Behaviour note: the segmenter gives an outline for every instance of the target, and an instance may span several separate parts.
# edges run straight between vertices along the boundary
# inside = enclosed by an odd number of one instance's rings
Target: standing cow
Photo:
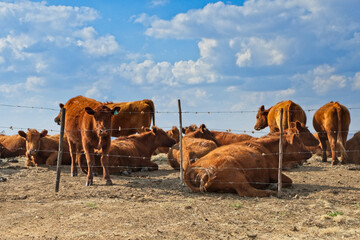
[[[94,149],[102,149],[101,164],[103,168],[103,177],[106,182],[106,185],[112,185],[112,182],[110,178],[108,167],[108,162],[111,139],[111,120],[112,116],[117,114],[121,107],[116,107],[112,109],[109,108],[102,103],[90,98],[87,98],[80,95],[69,100],[64,106],[66,110],[65,123],[65,135],[68,141],[71,158],[71,172],[72,176],[77,176],[77,169],[75,161],[76,157],[80,162],[80,152],[83,148],[86,157],[88,170],[86,185],[87,186],[93,185],[93,167],[95,162],[94,157]]]
[[[291,122],[295,122],[298,121],[306,125],[306,115],[302,108],[297,104],[289,100],[280,102],[266,110],[265,109],[264,104],[260,107],[256,116],[256,123],[254,127],[255,130],[259,130],[263,129],[269,125],[270,133],[275,132],[280,130],[280,110],[283,109],[283,129],[290,128]]]
[[[326,150],[327,150],[326,140],[328,140],[330,144],[331,151],[332,157],[332,165],[335,165],[339,162],[336,155],[336,143],[339,143],[341,153],[341,157],[340,162],[345,164],[346,160],[346,152],[345,148],[350,122],[350,114],[348,109],[344,106],[336,102],[331,101],[331,102],[326,104],[316,111],[313,118],[313,124],[314,128],[318,133],[319,138],[322,150],[322,161],[327,162]]]
[[[148,99],[143,100],[130,102],[121,102],[117,103],[109,102],[104,103],[104,105],[111,109],[118,107],[121,109],[118,114],[112,117],[112,133],[112,137],[127,136],[132,134],[144,132],[146,128],[150,127],[152,120],[155,126],[155,109],[153,101]],[[59,115],[53,120],[60,125],[60,112]],[[60,108],[64,107],[64,104],[59,103]]]

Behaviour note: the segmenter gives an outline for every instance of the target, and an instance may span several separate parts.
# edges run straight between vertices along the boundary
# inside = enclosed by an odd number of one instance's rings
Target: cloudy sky
[[[0,130],[8,134],[15,134],[19,128],[34,128],[58,131],[59,127],[52,121],[58,113],[58,105],[77,95],[82,95],[102,101],[124,102],[149,98],[154,101],[157,113],[157,125],[165,129],[178,124],[178,98],[182,101],[183,125],[206,123],[210,129],[228,129],[251,132],[255,123],[255,115],[261,104],[267,108],[283,100],[293,100],[305,110],[308,118],[307,125],[312,129],[312,118],[314,111],[329,101],[338,101],[350,109],[352,120],[350,127],[352,133],[360,130],[360,14],[360,0],[259,0],[237,1],[138,0],[132,1],[64,0],[38,1],[0,1]],[[261,134],[268,132],[267,128]]]

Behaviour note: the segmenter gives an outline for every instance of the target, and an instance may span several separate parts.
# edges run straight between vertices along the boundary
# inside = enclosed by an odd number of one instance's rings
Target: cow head
[[[61,111],[64,106],[65,105],[61,103],[59,104],[60,110],[60,112],[56,118],[55,116],[54,122],[55,122],[59,125],[61,125]]]
[[[115,107],[112,109],[109,108],[104,105],[101,105],[93,109],[89,107],[86,107],[85,110],[86,113],[93,116],[95,123],[95,129],[99,137],[110,137],[111,133],[111,119],[113,115],[117,115],[120,110],[120,107]]]
[[[18,133],[21,137],[25,138],[26,142],[26,152],[28,156],[35,156],[36,154],[40,149],[41,145],[40,140],[47,135],[48,131],[47,130],[43,130],[40,134],[36,129],[28,129],[28,132],[26,133],[23,131],[22,130],[18,131]]]
[[[289,131],[291,131],[297,134],[304,144],[306,146],[318,146],[319,144],[319,142],[315,137],[308,129],[304,124],[298,121],[294,122],[291,122],[290,124],[290,128],[286,130]]]
[[[154,126],[152,128],[152,133],[156,136],[155,140],[155,144],[162,147],[172,147],[175,143],[176,145],[176,140],[175,140],[172,138],[163,130]]]
[[[218,147],[219,145],[214,136],[210,131],[210,130],[206,128],[205,124],[201,124],[200,127],[191,132],[188,132],[185,136],[197,138],[201,138],[214,141]]]
[[[177,142],[179,142],[180,134],[180,133],[179,129],[175,126],[172,126],[174,127],[170,130],[166,131],[167,134]]]
[[[187,127],[182,128],[182,133],[185,134],[195,131],[197,128],[198,130],[198,128],[196,124],[193,124]]]
[[[256,117],[256,123],[254,127],[255,130],[259,130],[263,129],[268,126],[267,115],[268,117],[269,110],[265,110],[264,105],[262,105],[259,109],[257,114]]]
[[[298,135],[298,134],[291,132],[286,133],[288,134],[284,134],[283,148],[284,150],[284,161],[300,161],[298,162],[304,161],[312,157],[312,153],[307,149],[302,141]]]

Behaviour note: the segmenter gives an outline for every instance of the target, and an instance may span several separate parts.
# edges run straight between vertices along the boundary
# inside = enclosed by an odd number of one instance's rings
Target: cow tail
[[[155,126],[155,108],[154,104],[152,100],[148,100],[147,103],[150,107],[151,108],[150,110],[152,117],[153,122],[153,126]]]
[[[198,170],[197,167],[189,167],[185,170],[184,175],[184,180],[187,185],[192,191],[201,192],[206,192],[207,190],[211,185],[214,178],[214,168],[212,167]]]
[[[347,153],[345,147],[343,143],[342,134],[343,129],[342,128],[342,121],[343,111],[339,103],[336,102],[336,108],[338,123],[337,141],[338,142],[340,147],[340,151],[341,151],[345,159],[346,157],[347,159]]]

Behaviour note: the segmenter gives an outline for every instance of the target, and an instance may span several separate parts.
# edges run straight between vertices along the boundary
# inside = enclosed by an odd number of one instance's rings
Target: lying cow
[[[255,130],[260,130],[266,128],[268,125],[270,129],[270,133],[275,132],[280,130],[280,119],[281,109],[283,109],[283,120],[282,124],[284,129],[290,128],[290,123],[298,121],[306,125],[306,115],[302,108],[297,104],[289,100],[280,102],[266,110],[265,109],[264,104],[260,107],[256,116],[256,123],[254,127]]]
[[[80,162],[80,154],[83,149],[87,162],[88,171],[87,176],[86,186],[90,186],[93,185],[93,167],[95,163],[94,154],[94,149],[101,149],[101,163],[103,170],[103,177],[107,185],[112,185],[108,168],[108,162],[111,139],[111,122],[112,116],[117,114],[121,107],[115,107],[111,109],[102,103],[88,97],[78,96],[71,99],[63,106],[66,110],[65,123],[65,135],[68,141],[71,158],[71,176],[77,176],[76,158]]]
[[[112,140],[109,153],[109,169],[111,174],[117,173],[121,173],[125,171],[154,170],[158,170],[158,165],[151,161],[151,156],[155,150],[159,147],[168,147],[173,145],[177,142],[167,135],[166,132],[159,128],[153,126],[152,130],[144,132],[140,134],[136,134],[128,136],[121,136],[116,139]],[[100,159],[99,155],[96,155],[96,165],[99,166],[100,164]],[[95,171],[101,174],[101,168],[96,168]]]
[[[113,129],[111,133],[113,137],[125,136],[137,133],[140,133],[144,131],[144,129],[150,127],[151,123],[151,120],[153,120],[153,125],[155,125],[155,109],[154,104],[152,100],[145,99],[140,101],[126,102],[115,103],[111,102],[104,103],[105,106],[113,110],[116,107],[120,107],[118,114],[112,117],[112,127]],[[60,125],[61,120],[60,119],[60,112],[57,117],[53,120]],[[61,102],[59,105],[61,110],[64,106]]]
[[[348,160],[348,163],[360,164],[360,132],[357,132],[353,137],[346,142],[346,149],[348,157],[347,162]]]
[[[201,157],[205,155],[209,152],[218,147],[218,143],[210,131],[206,127],[203,123],[199,128],[195,128],[190,130],[187,130],[185,135],[182,139],[183,157],[183,169],[186,169],[187,165],[188,165],[196,159]],[[175,169],[180,169],[180,157],[179,142],[169,149],[168,156],[168,161],[169,165]]]
[[[319,138],[322,150],[322,161],[327,163],[327,158],[326,153],[327,149],[326,140],[330,141],[329,142],[332,155],[332,160],[331,164],[335,165],[339,162],[337,157],[336,150],[336,143],[338,143],[340,148],[341,153],[341,157],[340,162],[345,164],[346,160],[346,153],[345,146],[347,138],[350,122],[350,115],[349,111],[346,107],[342,105],[337,102],[331,102],[326,104],[317,110],[314,115],[313,120],[313,124],[314,128],[318,133]]]
[[[57,161],[59,146],[59,135],[47,136],[48,131],[44,130],[40,133],[35,129],[28,129],[27,133],[21,130],[18,133],[21,137],[25,139],[26,143],[26,154],[27,158],[25,164],[27,166],[36,166],[39,164],[56,165]],[[62,164],[67,165],[71,164],[71,160],[68,146],[65,140],[63,146]]]
[[[276,192],[266,189],[272,183],[278,183],[278,152],[279,136],[267,136],[258,139],[226,145],[215,149],[189,166],[184,173],[184,179],[186,184],[192,191],[203,192],[236,192],[239,196],[258,197],[266,197],[271,195],[275,195]],[[307,151],[301,141],[295,133],[289,133],[284,135],[283,141],[284,145],[284,162],[293,161],[302,161],[311,157],[311,152]],[[283,187],[288,187],[292,185],[292,180],[282,173],[282,181]]]
[[[0,134],[0,158],[8,158],[13,157],[24,156],[26,152],[26,143],[24,139],[18,135],[11,135],[11,136]]]

